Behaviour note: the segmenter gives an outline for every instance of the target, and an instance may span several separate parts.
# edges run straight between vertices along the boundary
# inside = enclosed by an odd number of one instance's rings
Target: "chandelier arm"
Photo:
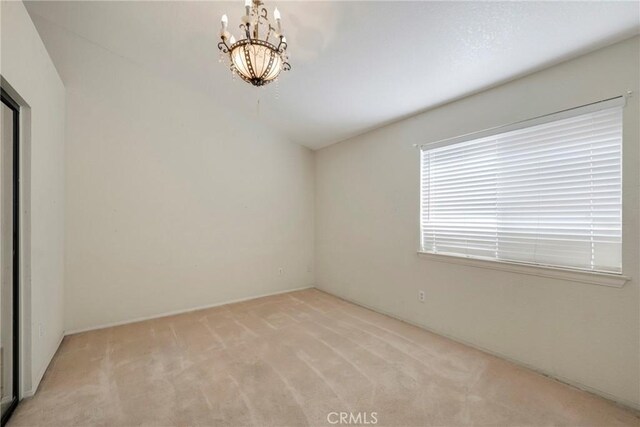
[[[284,53],[288,46],[286,41],[283,40],[284,36],[280,36],[280,41],[276,49],[280,53]]]
[[[245,34],[245,38],[251,40],[250,27],[251,26],[247,23],[243,23],[239,25],[239,27]]]
[[[256,4],[252,14],[256,17],[255,21],[254,30],[254,38],[259,40],[259,30],[261,25],[266,25],[271,28],[271,24],[268,18],[268,10],[264,7],[259,8],[263,3],[260,2]],[[268,34],[267,37],[265,40],[268,39]]]
[[[275,30],[276,29],[272,27],[270,23],[269,24],[268,31],[265,40],[266,41],[268,42],[271,35]]]
[[[224,53],[229,53],[230,49],[226,42],[224,38],[223,38],[221,42],[218,43],[218,49]]]

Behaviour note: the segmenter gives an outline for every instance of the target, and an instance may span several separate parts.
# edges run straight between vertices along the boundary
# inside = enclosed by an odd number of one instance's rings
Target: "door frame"
[[[20,134],[20,119],[19,121],[20,109],[19,104],[14,101],[7,93],[4,89],[0,88],[0,97],[2,102],[14,112],[13,117],[13,174],[13,207],[13,233],[12,238],[13,254],[12,258],[13,270],[12,284],[13,310],[13,391],[15,397],[6,412],[2,416],[0,422],[0,426],[5,426],[14,411],[20,400],[20,323],[20,211],[20,153],[19,149]]]

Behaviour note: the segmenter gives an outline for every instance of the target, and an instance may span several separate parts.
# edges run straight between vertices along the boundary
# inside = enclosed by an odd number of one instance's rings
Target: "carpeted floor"
[[[397,426],[463,426],[467,425],[532,426],[570,425],[581,426],[639,426],[640,419],[633,413],[600,398],[562,384],[502,360],[396,320],[346,302],[316,290],[305,290],[169,317],[69,336],[65,339],[48,370],[36,396],[21,403],[9,426],[188,426],[284,426],[366,424]]]

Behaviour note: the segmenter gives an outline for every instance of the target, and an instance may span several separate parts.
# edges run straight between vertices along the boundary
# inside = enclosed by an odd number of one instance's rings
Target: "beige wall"
[[[488,350],[630,405],[640,406],[639,349],[640,330],[638,209],[640,156],[639,149],[639,38],[635,38],[609,47],[321,150],[316,153],[316,254],[317,286],[321,289],[408,320],[457,339]],[[624,273],[634,279],[621,289],[445,263],[419,257],[416,252],[419,245],[419,152],[413,146],[517,121],[625,94],[628,90],[635,91],[624,111],[624,257]],[[417,302],[418,290],[426,290],[426,303]]]
[[[0,72],[10,93],[21,105],[21,191],[22,234],[21,247],[22,255],[21,276],[22,284],[21,303],[23,319],[21,345],[23,359],[21,395],[29,395],[35,390],[62,337],[63,331],[64,259],[64,204],[65,91],[61,80],[22,2],[1,1],[0,6],[1,55]]]
[[[214,100],[161,79],[154,70],[146,70],[104,49],[45,22],[37,22],[67,88],[66,211],[66,333],[297,288],[313,285],[313,216],[314,165],[312,152],[262,128],[254,117],[239,117],[222,109]]]

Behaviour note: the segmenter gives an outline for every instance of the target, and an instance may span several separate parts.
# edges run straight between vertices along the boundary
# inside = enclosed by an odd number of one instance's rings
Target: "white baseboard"
[[[113,322],[85,328],[74,329],[64,332],[64,336],[101,329],[149,320],[197,311],[220,306],[230,304],[271,296],[292,292],[314,288],[313,285],[303,287],[290,289],[252,296],[216,303],[178,310],[165,312],[142,317],[139,317],[122,321]]]
[[[46,371],[49,367],[64,338],[65,334],[64,333],[60,335],[57,344],[53,350],[49,355],[48,360],[44,367],[43,367],[35,378],[32,378],[32,386],[30,390],[25,391],[21,393],[21,398],[26,398],[34,396],[37,391],[43,377]]]
[[[545,370],[510,357],[504,354],[467,341],[429,327],[375,307],[367,305],[344,296],[316,287],[320,291],[376,312],[393,318],[436,334],[447,338],[451,340],[479,350],[508,361],[522,367],[526,368],[551,379],[556,380],[562,383],[599,396],[611,401],[615,404],[634,411],[640,411],[640,403],[629,401],[616,396],[562,376],[553,374]]]

